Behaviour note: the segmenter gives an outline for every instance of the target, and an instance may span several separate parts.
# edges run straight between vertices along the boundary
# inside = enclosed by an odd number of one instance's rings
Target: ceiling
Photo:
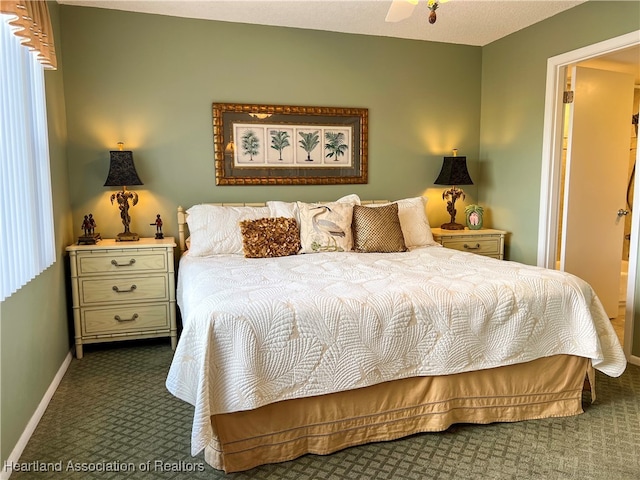
[[[427,19],[429,12],[425,0],[421,0],[409,18],[396,23],[384,22],[392,0],[220,0],[58,0],[58,3],[183,17],[329,31],[482,46],[582,3],[587,0],[565,1],[545,0],[452,0],[442,4],[437,11],[437,22],[431,26]]]

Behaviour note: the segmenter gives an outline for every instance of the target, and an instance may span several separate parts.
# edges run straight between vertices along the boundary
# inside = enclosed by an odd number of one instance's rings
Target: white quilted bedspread
[[[595,368],[613,377],[622,374],[627,363],[613,328],[591,287],[577,277],[564,273],[432,246],[401,253],[322,253],[267,259],[248,259],[238,255],[201,258],[183,256],[179,267],[178,300],[185,325],[165,384],[172,394],[195,406],[192,436],[192,455],[201,451],[212,438],[209,415],[251,409],[276,401],[346,390],[411,376],[450,374],[524,362],[556,354],[571,354],[591,358]]]

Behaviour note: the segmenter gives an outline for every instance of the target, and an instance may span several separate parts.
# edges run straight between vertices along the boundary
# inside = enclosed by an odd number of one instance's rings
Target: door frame
[[[549,58],[547,64],[546,87],[543,132],[542,164],[537,265],[544,267],[554,269],[557,255],[558,222],[559,218],[561,161],[563,133],[563,94],[565,87],[565,72],[569,65],[618,51],[633,46],[640,45],[640,29],[636,31]],[[627,291],[626,318],[634,319],[635,283],[637,268],[637,248],[630,248],[629,259],[629,282]],[[625,321],[624,351],[628,361],[640,366],[640,357],[631,356],[634,325],[635,321]],[[632,216],[631,237],[637,239],[640,232],[640,195],[634,195],[634,209],[637,213]]]

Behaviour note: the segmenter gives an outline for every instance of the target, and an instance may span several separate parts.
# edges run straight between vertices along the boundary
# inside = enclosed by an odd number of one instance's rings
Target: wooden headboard
[[[185,209],[180,205],[177,210],[178,228],[178,232],[180,253],[183,253],[186,249],[186,240],[188,237],[187,231],[188,227],[186,222],[188,215]],[[261,207],[266,206],[266,203],[262,202],[256,203],[210,203],[210,205],[221,206],[242,206]],[[389,203],[389,200],[362,200],[360,204],[364,205],[379,204]],[[331,203],[329,202],[315,202],[318,203]]]

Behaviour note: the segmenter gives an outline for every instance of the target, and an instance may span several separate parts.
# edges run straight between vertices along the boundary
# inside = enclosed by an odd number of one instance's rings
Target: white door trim
[[[640,29],[630,33],[549,58],[547,64],[545,103],[543,133],[542,163],[537,265],[554,269],[557,255],[558,217],[560,201],[559,196],[562,144],[562,97],[565,79],[565,68],[570,64],[579,62],[640,44]],[[625,353],[630,362],[640,365],[640,357],[631,357],[631,341],[633,333],[633,322],[626,322],[625,335]],[[629,283],[634,287],[637,267],[637,248],[631,248],[629,262]],[[633,306],[634,288],[630,288],[627,300],[627,318],[633,318]],[[640,213],[632,216],[632,235],[639,232],[640,224]],[[640,195],[634,195],[634,209],[639,202],[635,199]]]
[[[636,276],[638,271],[638,257],[637,253],[638,247],[631,248],[630,244],[629,253],[627,295],[625,307],[625,319],[631,318],[635,318],[634,313]],[[632,355],[632,342],[634,331],[634,322],[625,321],[624,341],[624,351],[629,362],[640,366],[640,357]],[[631,217],[631,229],[630,234],[632,239],[638,239],[640,232],[640,221],[638,217],[640,217],[640,194],[634,194],[633,199],[633,211],[637,213]],[[640,165],[640,150],[636,150],[636,165]],[[636,191],[634,181],[634,192]]]

